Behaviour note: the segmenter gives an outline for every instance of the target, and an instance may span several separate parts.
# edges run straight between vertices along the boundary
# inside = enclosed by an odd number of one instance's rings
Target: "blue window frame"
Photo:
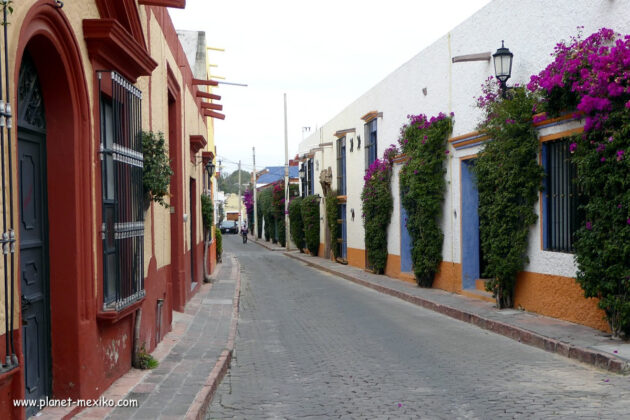
[[[312,158],[308,160],[307,174],[308,180],[308,195],[312,195],[315,193],[314,190],[315,186],[314,175],[314,158],[313,160]]]
[[[346,140],[345,136],[339,139],[337,145],[337,191],[338,195],[346,195]]]
[[[377,158],[378,143],[377,132],[377,120],[375,117],[374,119],[365,124],[365,147],[364,145],[366,160],[366,164],[365,169],[367,170],[370,166]]]

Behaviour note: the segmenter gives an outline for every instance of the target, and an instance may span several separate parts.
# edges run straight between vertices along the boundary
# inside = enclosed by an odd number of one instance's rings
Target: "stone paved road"
[[[630,418],[630,378],[598,370],[488,332],[315,270],[277,252],[270,252],[253,243],[241,244],[236,237],[224,235],[225,247],[238,255],[243,271],[240,317],[234,357],[231,369],[216,393],[208,414],[209,419],[234,418],[250,419],[259,418],[416,418],[439,419],[470,418],[488,419],[503,418],[606,418],[615,419]]]

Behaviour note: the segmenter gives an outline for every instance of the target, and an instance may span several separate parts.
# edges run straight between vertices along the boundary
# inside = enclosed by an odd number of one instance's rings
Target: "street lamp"
[[[513,57],[513,53],[511,53],[509,49],[504,47],[504,42],[502,39],[502,47],[497,50],[493,55],[495,71],[496,78],[499,80],[502,93],[502,97],[505,98],[507,87],[506,82],[511,76],[511,72]]]
[[[211,161],[213,160],[209,160],[207,164],[205,166],[206,171],[209,177],[211,178],[213,174],[215,169],[215,164]]]
[[[306,176],[305,172],[306,172],[305,168],[305,164],[303,161],[302,163],[299,170],[299,177],[301,182],[302,196],[303,197],[307,196],[306,195]]]

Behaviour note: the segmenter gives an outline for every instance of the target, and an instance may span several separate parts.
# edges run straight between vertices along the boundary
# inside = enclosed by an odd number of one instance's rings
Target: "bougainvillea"
[[[301,208],[302,202],[302,197],[296,197],[291,200],[289,204],[290,233],[293,241],[301,253],[305,247],[304,236],[304,224],[302,218],[302,212]]]
[[[369,167],[364,177],[364,186],[361,194],[363,223],[365,231],[365,243],[368,262],[375,272],[380,274],[384,272],[386,266],[388,253],[387,242],[387,232],[391,219],[391,214],[393,210],[393,199],[391,189],[391,182],[393,159],[399,153],[396,145],[391,145],[385,151],[382,159],[376,159]]]
[[[577,182],[587,200],[582,209],[585,215],[584,225],[576,233],[575,256],[578,267],[577,280],[587,297],[599,297],[599,307],[603,309],[613,334],[630,336],[630,166],[627,155],[630,148],[630,35],[620,35],[609,29],[604,28],[583,39],[579,35],[555,47],[552,63],[537,75],[533,76],[528,87],[542,96],[545,110],[551,115],[576,109],[584,114],[584,132],[574,138],[570,148],[572,160],[577,165]]]
[[[402,127],[399,141],[402,151],[408,158],[400,171],[400,186],[402,201],[408,216],[404,222],[412,241],[412,259],[414,273],[419,286],[431,287],[442,258],[443,233],[440,227],[445,188],[445,170],[444,162],[449,152],[447,148],[447,140],[452,130],[452,117],[441,113],[436,117],[428,118],[422,114],[408,117],[410,122]]]
[[[490,279],[486,284],[486,288],[493,293],[499,308],[512,307],[517,275],[528,261],[527,252],[529,229],[537,220],[534,208],[541,187],[544,173],[537,160],[538,138],[532,122],[532,114],[537,98],[523,87],[517,86],[509,90],[505,98],[498,94],[499,83],[493,78],[489,78],[482,89],[484,95],[476,100],[486,119],[477,128],[492,139],[484,145],[472,168],[475,175],[479,197],[479,219],[482,254],[485,262],[485,272],[479,274]]]
[[[303,219],[306,246],[310,253],[314,256],[318,254],[320,239],[320,210],[319,197],[314,195],[305,197],[302,201],[302,221]]]

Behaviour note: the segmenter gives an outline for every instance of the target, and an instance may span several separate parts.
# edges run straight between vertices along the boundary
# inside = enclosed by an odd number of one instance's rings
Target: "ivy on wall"
[[[586,297],[599,297],[599,306],[605,313],[613,335],[630,337],[630,164],[627,155],[630,150],[630,42],[630,35],[623,36],[607,28],[603,28],[584,39],[579,34],[568,41],[558,43],[553,53],[554,60],[537,75],[532,76],[528,89],[542,96],[541,109],[553,117],[563,111],[576,109],[584,114],[584,132],[574,138],[570,148],[572,160],[577,165],[577,182],[587,200],[581,207],[585,215],[584,225],[576,232],[575,257],[578,266],[577,279]]]
[[[448,153],[446,147],[447,140],[452,130],[452,117],[441,113],[436,117],[428,118],[424,115],[408,116],[410,122],[402,127],[399,141],[402,151],[408,158],[400,171],[400,187],[403,205],[407,213],[407,218],[404,222],[411,238],[412,246],[412,259],[414,274],[418,285],[422,287],[431,287],[442,258],[443,233],[441,229],[441,219],[445,188],[444,176],[446,172],[444,162]]]
[[[542,184],[544,173],[537,160],[538,136],[532,122],[532,111],[535,107],[536,98],[523,87],[516,87],[508,91],[504,99],[499,93],[499,84],[490,77],[483,86],[483,95],[477,101],[477,105],[484,113],[485,120],[477,128],[492,139],[485,143],[472,169],[475,175],[479,199],[479,225],[482,252],[486,265],[486,270],[481,276],[492,279],[486,283],[487,290],[492,292],[500,309],[512,307],[517,275],[528,261],[527,253],[529,229],[538,220],[534,210]]]
[[[204,229],[208,230],[212,227],[213,223],[213,219],[214,215],[212,201],[209,195],[205,194],[201,194],[201,201],[202,221]]]
[[[335,259],[340,256],[340,245],[337,240],[340,233],[340,226],[338,222],[339,203],[336,190],[330,190],[326,196],[325,203],[327,223],[330,231],[331,242],[330,245],[332,254]]]
[[[320,197],[315,195],[306,196],[302,201],[302,218],[304,225],[304,229],[306,246],[310,253],[314,256],[318,254],[320,239],[320,209],[319,205]]]
[[[393,160],[398,153],[398,149],[394,144],[384,151],[383,159],[376,159],[369,167],[364,177],[364,186],[361,193],[363,222],[365,233],[365,245],[369,264],[377,274],[381,274],[385,271],[388,253],[387,233],[393,209],[393,198],[391,190],[391,183]]]
[[[275,226],[274,224],[275,220],[273,217],[272,206],[271,202],[272,198],[272,188],[264,188],[260,193],[258,201],[259,205],[261,209],[261,214],[264,225],[264,237],[266,241],[270,241],[274,232]]]

